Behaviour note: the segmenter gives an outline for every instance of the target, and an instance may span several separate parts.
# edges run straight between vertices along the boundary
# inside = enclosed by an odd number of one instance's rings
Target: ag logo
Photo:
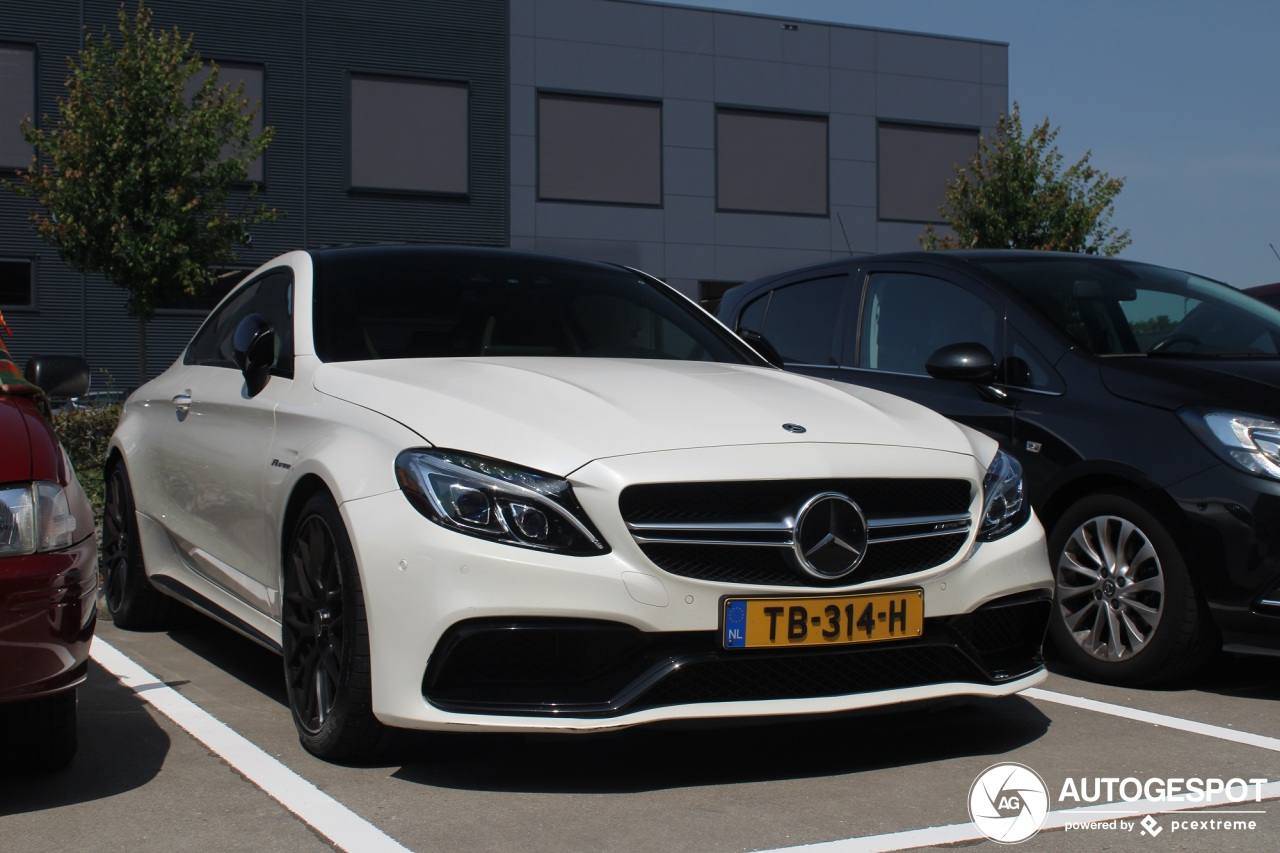
[[[969,813],[976,827],[989,839],[1004,844],[1017,844],[1034,836],[1043,827],[1049,808],[1049,796],[1045,783],[1035,771],[1021,764],[1005,763],[991,766],[976,778],[971,788],[969,798]]]

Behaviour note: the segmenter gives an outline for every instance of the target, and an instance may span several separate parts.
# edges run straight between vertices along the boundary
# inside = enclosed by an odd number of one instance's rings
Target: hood
[[[563,476],[595,459],[695,447],[798,443],[843,443],[925,447],[973,455],[969,437],[953,423],[914,403],[866,389],[821,382],[774,369],[711,363],[628,359],[547,358],[402,360],[322,364],[315,373],[314,384],[319,392],[384,414],[409,427],[433,445],[506,460]],[[806,431],[795,435],[782,425],[799,423]]]
[[[1118,397],[1173,411],[1191,404],[1274,416],[1280,414],[1280,359],[1161,357],[1108,357],[1099,360],[1101,377],[1106,388]]]

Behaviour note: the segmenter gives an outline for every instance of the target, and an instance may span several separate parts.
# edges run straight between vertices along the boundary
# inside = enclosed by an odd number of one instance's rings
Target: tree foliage
[[[253,201],[254,186],[232,212],[228,201],[233,189],[247,182],[248,166],[264,152],[272,137],[272,127],[253,133],[253,117],[259,105],[249,106],[241,86],[219,85],[216,65],[191,95],[188,88],[204,66],[190,36],[151,28],[151,11],[140,2],[132,18],[120,7],[118,40],[105,30],[98,40],[86,32],[84,49],[68,59],[69,73],[56,122],[46,116],[39,127],[29,116],[22,124],[23,136],[36,150],[30,169],[19,171],[14,191],[38,203],[29,216],[37,233],[77,272],[100,273],[128,292],[127,311],[140,320],[140,352],[145,380],[145,324],[162,298],[182,293],[195,294],[211,283],[214,267],[235,260],[235,246],[244,242],[252,225],[279,218],[279,212]]]
[[[1025,135],[1016,101],[1010,114],[1000,116],[993,139],[983,138],[972,161],[957,168],[957,176],[948,182],[941,214],[954,233],[939,235],[930,225],[920,239],[924,249],[985,248],[1015,248],[1115,255],[1132,242],[1127,229],[1122,232],[1110,224],[1115,199],[1123,187],[1125,178],[1112,178],[1090,165],[1091,152],[1064,170],[1063,157],[1054,143],[1059,131],[1050,128],[1048,118]]]

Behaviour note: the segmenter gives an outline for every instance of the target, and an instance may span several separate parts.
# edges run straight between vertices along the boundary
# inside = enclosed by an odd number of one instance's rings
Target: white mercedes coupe
[[[947,698],[1008,696],[1045,678],[1041,650],[1053,588],[1042,529],[1028,506],[1018,463],[985,436],[884,392],[783,373],[682,295],[652,277],[620,266],[502,250],[384,246],[290,252],[256,270],[211,313],[178,362],[130,396],[109,449],[103,559],[106,604],[120,629],[158,629],[176,599],[282,654],[288,701],[304,748],[329,760],[375,754],[397,729],[587,732],[661,721],[828,714]]]

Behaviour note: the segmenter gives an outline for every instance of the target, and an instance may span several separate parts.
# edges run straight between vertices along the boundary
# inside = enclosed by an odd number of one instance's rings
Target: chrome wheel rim
[[[1059,558],[1057,567],[1056,598],[1060,616],[1067,630],[1080,648],[1098,660],[1118,661],[1132,658],[1146,648],[1159,624],[1165,601],[1164,575],[1156,549],[1145,534],[1129,520],[1106,514],[1085,520],[1069,537]]]
[[[291,580],[285,600],[284,629],[286,634],[285,665],[291,704],[303,728],[314,735],[320,731],[332,712],[341,682],[345,631],[341,581],[341,567],[331,529],[319,516],[309,516],[300,527],[294,541],[288,564]]]
[[[125,598],[130,543],[126,504],[125,486],[119,474],[113,474],[107,484],[107,492],[103,515],[103,556],[104,592],[108,608],[113,613],[119,610]]]

